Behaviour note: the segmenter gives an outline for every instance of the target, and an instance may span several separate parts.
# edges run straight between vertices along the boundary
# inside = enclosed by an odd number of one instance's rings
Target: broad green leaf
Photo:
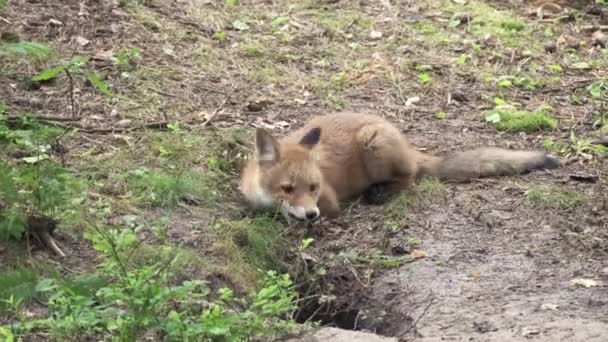
[[[497,123],[501,121],[501,118],[499,113],[494,112],[486,116],[486,122],[495,123]]]

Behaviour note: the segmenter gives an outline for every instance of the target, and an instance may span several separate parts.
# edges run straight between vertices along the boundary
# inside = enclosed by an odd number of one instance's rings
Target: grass
[[[436,202],[438,198],[445,196],[447,189],[444,183],[434,178],[424,178],[417,182],[413,189],[400,193],[387,204],[384,210],[385,216],[384,224],[392,230],[398,230],[399,228],[407,217],[408,212],[412,207],[419,206],[424,206],[428,205],[432,202]]]
[[[464,5],[455,3],[449,0],[442,0],[443,7],[452,12],[464,12],[469,14],[472,18],[470,25],[470,33],[477,37],[483,37],[489,35],[498,39],[505,47],[514,47],[525,48],[535,50],[540,50],[540,44],[527,38],[533,35],[533,32],[528,26],[526,22],[509,10],[497,9],[489,4],[478,0],[468,1]]]
[[[259,270],[266,269],[272,269],[282,271],[288,271],[288,266],[284,263],[291,248],[295,248],[296,244],[285,240],[281,233],[286,228],[271,216],[264,215],[258,217],[235,220],[221,219],[214,224],[214,229],[219,239],[220,250],[230,259],[230,269],[228,273],[235,282],[249,288],[259,276]]]
[[[579,207],[583,205],[587,202],[586,196],[578,192],[559,186],[535,186],[526,191],[526,200],[532,207],[547,209],[571,209]]]

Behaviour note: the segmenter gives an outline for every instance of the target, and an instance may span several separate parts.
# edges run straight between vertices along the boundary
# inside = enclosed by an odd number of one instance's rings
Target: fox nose
[[[318,216],[318,212],[316,211],[307,211],[306,213],[306,217],[308,220],[312,220],[317,218]]]

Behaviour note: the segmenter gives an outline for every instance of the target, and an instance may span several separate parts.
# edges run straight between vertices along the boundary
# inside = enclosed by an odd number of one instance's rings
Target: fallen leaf
[[[603,284],[599,281],[598,281],[591,279],[577,278],[572,280],[571,279],[570,284],[573,286],[581,286],[586,288],[602,286]]]
[[[419,250],[412,250],[412,251],[410,254],[413,258],[418,259],[424,258],[428,256],[428,255],[425,251]]]
[[[239,20],[235,20],[232,24],[233,28],[240,31],[244,31],[249,30],[249,26],[244,22]]]

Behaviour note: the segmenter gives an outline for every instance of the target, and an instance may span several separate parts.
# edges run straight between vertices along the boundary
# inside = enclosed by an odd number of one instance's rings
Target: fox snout
[[[316,204],[308,206],[295,206],[286,201],[282,202],[282,211],[283,215],[289,222],[292,218],[301,221],[312,221],[318,218],[320,214],[320,210]]]

